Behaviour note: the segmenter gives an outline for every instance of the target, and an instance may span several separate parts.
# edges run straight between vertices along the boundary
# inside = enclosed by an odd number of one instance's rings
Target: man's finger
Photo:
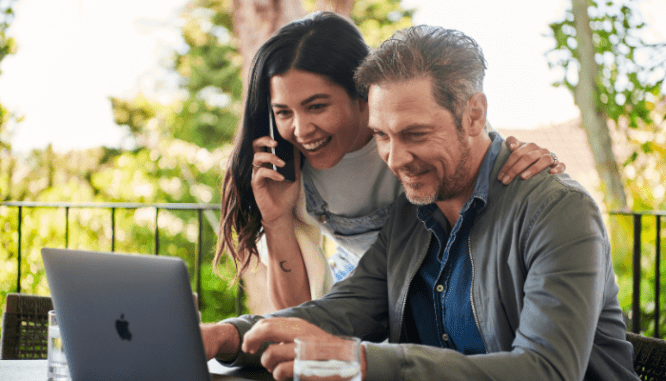
[[[271,318],[269,319],[264,319],[259,322],[244,335],[242,347],[243,351],[249,353],[256,353],[263,342],[273,342],[277,343],[286,342],[293,342],[294,339],[300,336],[314,336],[323,334],[328,335],[326,332],[302,319],[296,318]]]
[[[278,381],[285,381],[294,378],[294,361],[290,361],[288,362],[284,362],[279,364],[272,373],[273,377]]]
[[[291,343],[277,343],[275,344],[271,344],[264,352],[261,357],[261,363],[268,371],[273,372],[281,363],[288,362],[293,362],[295,358],[295,344]]]

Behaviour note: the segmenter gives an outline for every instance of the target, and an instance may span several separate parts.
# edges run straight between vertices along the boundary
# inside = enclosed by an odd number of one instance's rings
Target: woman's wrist
[[[275,233],[281,233],[290,231],[293,232],[294,230],[294,217],[292,213],[270,220],[264,220],[263,218],[261,222],[265,232],[268,234]]]

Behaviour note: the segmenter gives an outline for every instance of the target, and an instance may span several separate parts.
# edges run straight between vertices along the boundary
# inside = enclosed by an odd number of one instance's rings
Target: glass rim
[[[301,336],[295,338],[294,341],[297,344],[304,343],[302,344],[309,343],[315,343],[321,345],[338,345],[343,343],[334,341],[333,342],[327,341],[321,341],[318,336]],[[352,336],[346,336],[332,335],[336,338],[352,343],[360,344],[361,342],[360,338]]]

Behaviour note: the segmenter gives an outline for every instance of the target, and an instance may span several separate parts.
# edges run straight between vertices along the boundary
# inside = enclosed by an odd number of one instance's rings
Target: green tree
[[[666,113],[665,87],[666,69],[666,43],[646,44],[640,36],[645,24],[634,0],[597,1],[593,0],[572,0],[571,8],[567,10],[563,19],[550,25],[555,47],[547,53],[551,68],[558,68],[562,74],[554,86],[564,86],[571,91],[583,117],[583,127],[586,131],[602,182],[607,209],[611,210],[629,205],[635,210],[665,209],[666,205],[664,183],[666,179],[666,132],[664,120]],[[610,221],[615,268],[620,286],[620,303],[627,313],[631,305],[631,264],[632,250],[630,237],[633,231],[630,218],[612,217]],[[642,298],[653,302],[654,266],[646,261],[641,269],[646,276],[642,278]],[[652,328],[648,326],[655,303],[642,305],[645,318],[640,318],[649,334]],[[656,228],[653,220],[643,222],[644,237],[654,237]],[[644,259],[654,253],[654,240],[649,238],[643,241]],[[630,151],[619,164],[615,162],[614,145]],[[630,198],[624,202],[625,188]],[[612,144],[610,135],[617,137]]]
[[[612,149],[608,120],[612,121],[611,128],[618,128],[631,140],[633,130],[649,130],[663,121],[663,115],[659,116],[658,103],[663,99],[666,55],[665,44],[645,44],[639,35],[645,25],[637,8],[635,0],[619,0],[602,2],[593,0],[572,0],[571,7],[566,12],[563,20],[550,24],[552,36],[555,40],[555,47],[547,53],[550,67],[562,69],[560,80],[555,82],[554,86],[564,86],[571,91],[583,117],[583,127],[588,133],[590,145],[604,186],[607,206],[611,208],[621,208],[627,205],[624,194],[624,186]],[[633,147],[633,152],[625,165],[636,160],[641,153],[649,154],[664,149],[663,145],[645,142]]]

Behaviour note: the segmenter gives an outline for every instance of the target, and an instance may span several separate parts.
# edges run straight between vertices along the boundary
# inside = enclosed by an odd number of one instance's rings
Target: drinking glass
[[[317,338],[311,337],[295,338],[295,352],[296,356],[294,364],[294,381],[361,381],[360,355],[360,339],[352,337],[338,337],[339,340],[331,342],[322,342]]]
[[[48,346],[47,350],[48,376],[48,381],[69,381],[71,380],[66,359],[55,310],[48,311]]]

